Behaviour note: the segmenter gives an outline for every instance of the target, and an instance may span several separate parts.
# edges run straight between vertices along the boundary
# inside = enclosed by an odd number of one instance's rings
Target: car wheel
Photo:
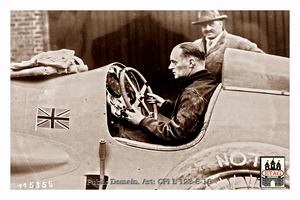
[[[289,171],[289,150],[280,146],[262,143],[250,142],[245,143],[241,142],[237,143],[228,143],[211,147],[196,154],[176,166],[166,177],[166,178],[170,180],[170,185],[163,184],[158,186],[158,189],[203,189],[207,190],[214,189],[220,190],[227,189],[265,189],[260,187],[260,179],[261,175],[260,158],[262,156],[284,156],[285,160],[284,171],[284,185],[283,189],[290,189],[289,178],[290,169]]]

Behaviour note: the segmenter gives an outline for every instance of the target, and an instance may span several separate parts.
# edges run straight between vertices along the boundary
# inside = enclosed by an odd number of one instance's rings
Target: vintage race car
[[[290,189],[290,181],[289,80],[289,58],[266,54],[261,54],[227,48],[224,57],[222,81],[214,92],[207,109],[203,126],[197,137],[189,143],[178,146],[169,146],[139,142],[118,137],[119,131],[134,130],[121,120],[125,109],[130,109],[134,106],[140,109],[144,115],[166,120],[159,112],[157,107],[149,105],[145,99],[146,94],[153,92],[144,77],[134,67],[127,67],[120,63],[112,63],[96,69],[77,74],[11,78],[11,189],[152,189],[270,189]],[[263,157],[275,158],[279,157],[284,159],[280,173],[266,174],[261,167]],[[272,187],[279,178],[282,182],[280,187]],[[262,187],[262,180],[266,184],[273,181],[269,187]]]

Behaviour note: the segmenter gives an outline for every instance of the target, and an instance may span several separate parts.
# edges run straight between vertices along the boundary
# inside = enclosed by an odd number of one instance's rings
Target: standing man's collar
[[[211,44],[209,48],[211,48],[215,46],[222,36],[224,32],[223,30],[217,37],[211,40],[205,37],[206,43],[207,44],[209,44],[211,41]]]

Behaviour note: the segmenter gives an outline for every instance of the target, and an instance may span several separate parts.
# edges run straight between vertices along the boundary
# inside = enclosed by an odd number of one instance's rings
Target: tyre
[[[270,144],[251,142],[243,143],[242,141],[237,143],[228,143],[212,147],[202,151],[194,155],[181,163],[172,170],[165,178],[171,180],[169,185],[163,184],[158,186],[158,189],[203,189],[207,190],[214,189],[218,190],[245,189],[264,189],[260,187],[260,178],[261,174],[260,161],[260,156],[284,156],[285,160],[284,169],[284,185],[283,189],[289,189],[290,187],[289,181],[290,175],[289,150],[285,148]]]

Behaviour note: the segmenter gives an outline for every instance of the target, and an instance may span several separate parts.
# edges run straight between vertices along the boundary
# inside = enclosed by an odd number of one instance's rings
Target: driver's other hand
[[[141,121],[145,116],[143,116],[141,112],[133,106],[132,105],[133,111],[130,111],[126,109],[125,112],[125,114],[124,119],[129,122],[137,126],[138,126]]]
[[[148,93],[147,96],[147,100],[149,104],[155,104],[156,102],[157,106],[161,107],[161,106],[165,101],[166,100],[161,97],[155,94]]]

